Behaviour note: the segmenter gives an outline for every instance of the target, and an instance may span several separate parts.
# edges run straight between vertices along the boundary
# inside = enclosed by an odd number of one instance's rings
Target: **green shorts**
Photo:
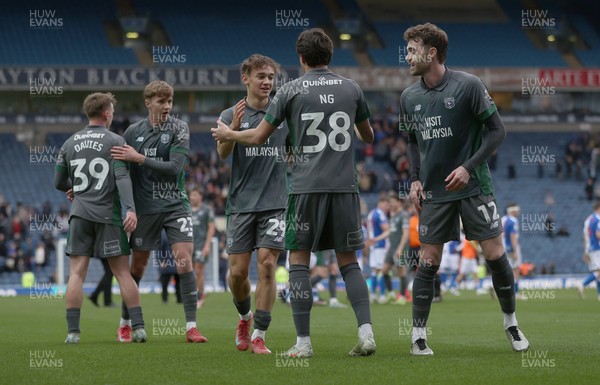
[[[267,248],[277,250],[284,250],[285,224],[285,209],[277,209],[262,212],[240,213],[234,213],[227,216],[227,238],[226,249],[228,254],[236,254],[249,252],[259,248]]]
[[[336,251],[345,252],[364,249],[364,242],[361,222],[359,197],[357,193],[309,193],[305,194],[293,194],[288,197],[288,208],[286,216],[286,250],[309,250],[313,252],[332,249]]]
[[[434,203],[423,202],[419,220],[419,239],[421,243],[436,245],[440,245],[452,240],[460,240],[460,219],[467,239],[480,241],[492,238],[502,233],[503,228],[495,199],[493,194],[487,195],[481,194],[450,202]]]
[[[160,249],[161,231],[164,228],[166,232],[169,244],[185,242],[193,242],[193,233],[192,226],[191,211],[182,208],[177,210],[168,212],[153,214],[140,214],[138,217],[137,229],[132,233],[130,241],[132,249],[136,251],[143,251],[156,250]]]
[[[118,226],[110,224],[95,222],[75,216],[70,218],[69,223],[69,229],[67,237],[67,245],[65,253],[69,256],[95,256],[101,258],[108,258],[123,255],[129,255],[130,251],[126,233],[122,226]]]

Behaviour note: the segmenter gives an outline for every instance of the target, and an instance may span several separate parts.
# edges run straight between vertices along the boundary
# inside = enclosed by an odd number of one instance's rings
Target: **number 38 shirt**
[[[288,124],[292,165],[292,179],[290,185],[290,194],[326,192],[349,193],[358,192],[357,176],[354,160],[354,125],[370,118],[370,111],[362,91],[354,81],[340,76],[327,69],[314,69],[307,72],[301,77],[287,83],[280,88],[267,110],[265,120],[274,125],[278,125],[285,120]]]
[[[118,191],[116,187],[114,173],[116,168],[127,167],[124,162],[114,160],[111,156],[111,147],[120,146],[126,144],[123,138],[101,126],[89,126],[71,136],[63,145],[57,158],[56,171],[60,173],[66,173],[71,181],[74,198],[71,209],[70,217],[75,216],[95,222],[122,226],[121,207]]]

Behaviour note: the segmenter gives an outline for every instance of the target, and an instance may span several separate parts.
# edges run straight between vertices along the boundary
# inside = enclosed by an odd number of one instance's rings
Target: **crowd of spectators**
[[[38,271],[49,264],[55,257],[57,238],[66,236],[68,225],[68,206],[66,202],[54,208],[49,201],[40,206],[35,206],[18,203],[11,205],[0,195],[0,272],[13,272]],[[356,154],[359,189],[361,193],[376,193],[383,190],[395,190],[409,187],[409,172],[407,152],[407,134],[398,130],[398,118],[392,113],[373,115],[372,122],[376,137],[372,144],[358,143]],[[191,152],[189,161],[185,168],[186,189],[199,188],[204,194],[204,200],[212,206],[217,216],[225,215],[230,173],[230,164],[219,159],[214,148],[206,148]],[[567,143],[564,156],[557,156],[556,167],[556,178],[567,179],[585,180],[588,199],[599,198],[600,194],[595,183],[600,166],[600,136],[594,136],[587,133],[582,133],[575,136]],[[125,121],[113,125],[113,130],[122,133],[129,123]],[[495,166],[495,156],[489,166]]]
[[[29,271],[38,272],[44,267],[48,265],[55,256],[56,246],[56,239],[66,235],[68,223],[68,212],[66,204],[55,211],[49,201],[38,207],[30,206],[20,203],[12,205],[5,201],[4,197],[0,195],[0,272],[12,272],[21,273]]]

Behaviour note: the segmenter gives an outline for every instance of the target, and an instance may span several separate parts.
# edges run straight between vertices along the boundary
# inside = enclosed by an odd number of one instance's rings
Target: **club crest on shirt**
[[[484,97],[490,104],[494,104],[494,102],[492,98],[489,94],[487,90],[487,88],[484,92]]]
[[[426,225],[420,225],[419,228],[419,232],[421,236],[426,236],[428,232],[428,226]]]
[[[160,139],[161,143],[165,144],[169,143],[170,139],[170,135],[165,133],[166,134],[162,134]]]
[[[414,112],[420,111],[421,109],[421,104],[417,104],[419,105],[415,105]]]
[[[453,97],[445,97],[444,100],[444,106],[448,109],[452,109],[455,105],[455,98]]]

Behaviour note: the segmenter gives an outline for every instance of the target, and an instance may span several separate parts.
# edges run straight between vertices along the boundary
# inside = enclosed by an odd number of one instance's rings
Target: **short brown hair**
[[[89,119],[101,117],[103,112],[109,109],[110,105],[116,105],[116,100],[113,94],[109,92],[105,93],[96,92],[89,95],[85,98],[83,105],[83,110],[86,115]]]
[[[446,59],[448,44],[448,38],[446,33],[442,29],[431,23],[425,23],[408,28],[404,33],[403,37],[406,42],[413,40],[422,42],[424,46],[433,47],[437,49],[437,56],[440,64],[444,63]]]
[[[255,69],[261,69],[267,66],[272,67],[275,73],[279,73],[280,65],[274,60],[270,57],[258,54],[253,54],[242,62],[241,67],[241,74],[249,75]]]
[[[599,209],[600,207],[600,201],[595,201],[593,205],[593,210],[595,211]]]
[[[303,57],[305,62],[308,66],[313,67],[329,64],[332,58],[333,52],[333,43],[329,36],[320,28],[314,28],[303,31],[299,36],[296,43],[296,52]]]
[[[173,87],[166,82],[161,80],[156,80],[151,82],[145,87],[144,92],[144,99],[150,99],[156,96],[163,97],[172,97],[174,93]]]

